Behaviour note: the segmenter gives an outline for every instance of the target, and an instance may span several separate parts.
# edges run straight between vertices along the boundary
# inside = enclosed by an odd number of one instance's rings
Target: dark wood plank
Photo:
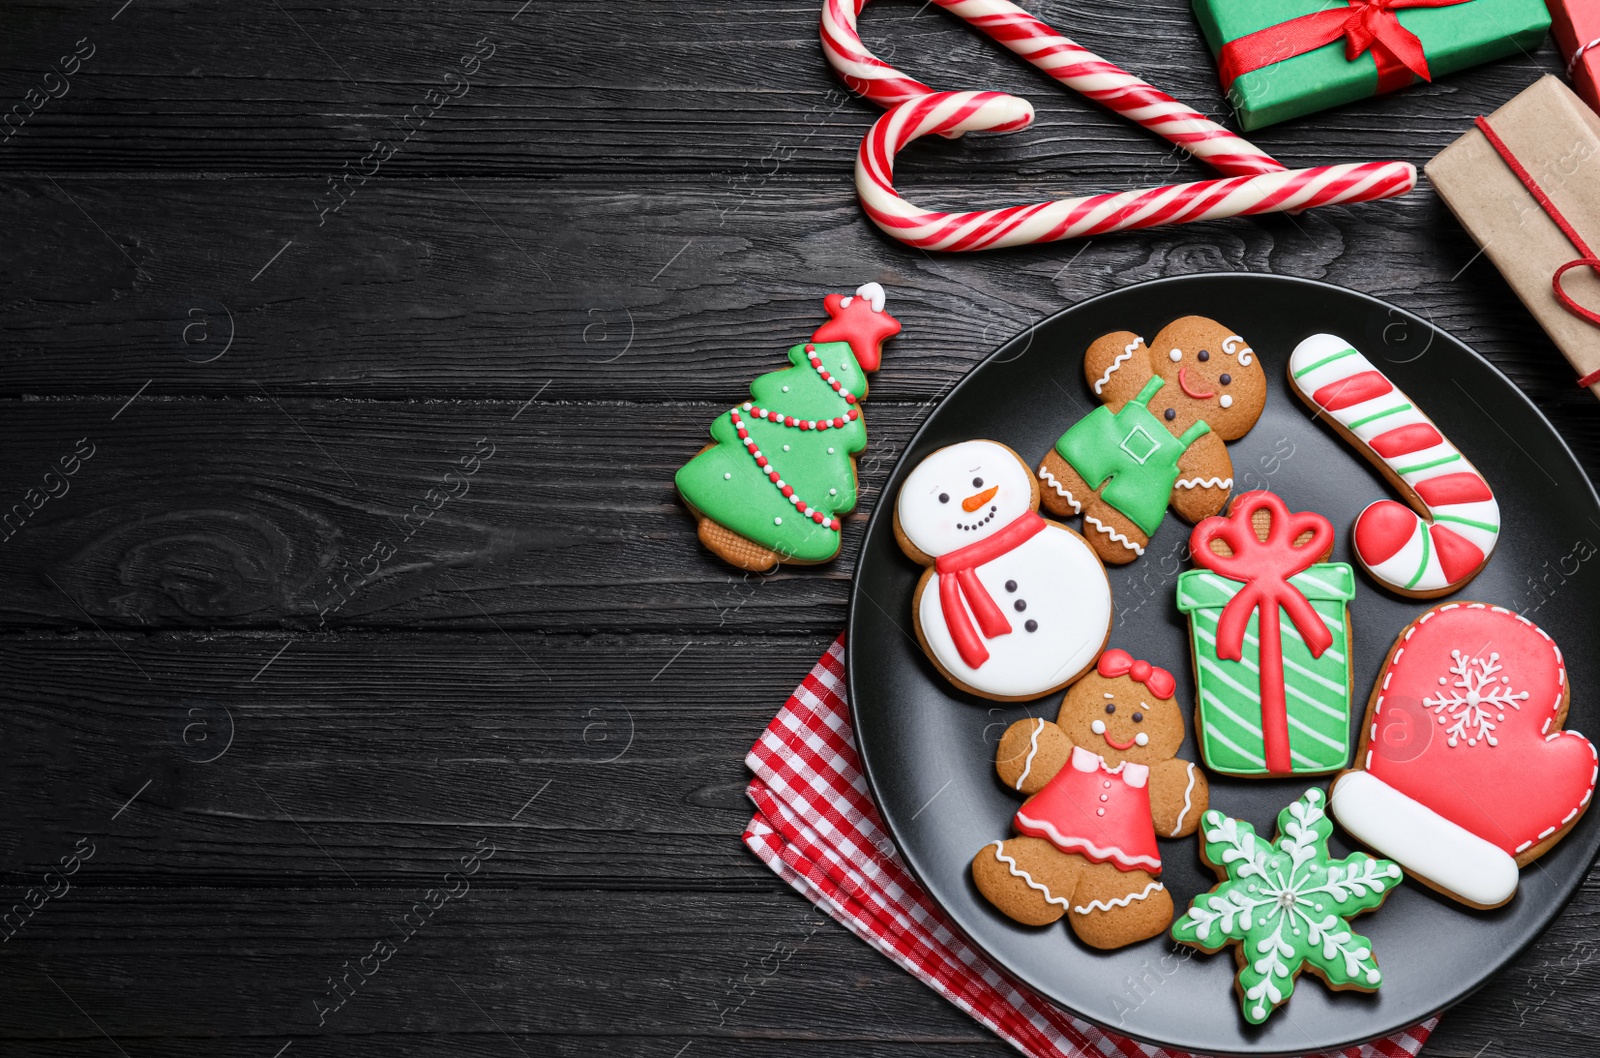
[[[0,252],[9,278],[0,312],[9,339],[0,355],[0,395],[205,395],[260,397],[260,385],[276,394],[624,401],[733,400],[822,321],[821,295],[880,280],[906,330],[891,342],[873,391],[877,400],[932,401],[1008,338],[1074,302],[1142,280],[1201,271],[1245,270],[1321,279],[1383,297],[1470,341],[1566,425],[1589,417],[1591,399],[1571,384],[1565,362],[1427,186],[1392,202],[1235,221],[967,257],[908,253],[870,227],[843,172],[835,179],[783,175],[734,213],[717,190],[676,181],[640,191],[519,181],[388,180],[321,226],[303,188],[282,180],[158,180],[131,185],[124,177],[5,181],[12,236]],[[981,196],[995,204],[1050,196],[1060,185],[1008,175],[1005,192]],[[958,184],[921,182],[917,192],[928,204],[956,205],[973,197]]]
[[[7,624],[124,627],[287,628],[310,634],[329,627],[477,628],[487,630],[673,629],[688,634],[745,628],[837,634],[844,620],[852,560],[762,577],[733,569],[706,553],[672,485],[673,470],[705,443],[707,426],[726,405],[491,401],[408,403],[278,399],[262,390],[247,400],[137,400],[114,419],[121,401],[12,403],[5,413],[15,440],[8,450],[7,539],[0,543],[0,575],[12,589],[0,597],[0,620]],[[926,406],[874,402],[867,412],[873,441],[859,465],[864,499],[844,532],[852,556],[882,483]],[[86,436],[94,454],[69,478],[58,471]],[[469,476],[461,471],[476,452],[489,454]]]
[[[8,811],[0,816],[0,885],[26,887],[83,836],[99,845],[93,873],[128,884],[314,885],[389,884],[430,875],[451,852],[485,837],[500,846],[496,877],[561,887],[762,889],[771,877],[739,840],[751,814],[743,756],[834,635],[606,636],[407,633],[292,637],[233,634],[101,635],[0,636],[0,670],[8,674],[7,708],[0,720],[0,767],[9,778]]]

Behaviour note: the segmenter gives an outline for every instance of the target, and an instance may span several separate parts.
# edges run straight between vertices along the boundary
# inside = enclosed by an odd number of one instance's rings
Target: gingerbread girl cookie
[[[1011,725],[1001,739],[995,768],[1005,786],[1028,796],[1013,820],[1020,837],[990,842],[972,860],[973,877],[982,894],[1004,914],[1026,925],[1047,925],[1065,917],[1078,938],[1098,949],[1116,948],[1161,934],[1172,921],[1173,903],[1162,882],[1158,838],[1180,838],[1194,832],[1209,803],[1207,778],[1195,764],[1175,756],[1185,736],[1172,673],[1113,648],[1102,655],[1095,670],[1068,689],[1055,723],[1031,717]]]
[[[1140,556],[1170,507],[1191,523],[1222,511],[1233,485],[1233,467],[1225,443],[1242,437],[1254,426],[1264,407],[1267,381],[1258,358],[1245,340],[1218,322],[1199,316],[1186,316],[1166,325],[1149,346],[1132,332],[1116,332],[1097,339],[1085,353],[1084,372],[1095,395],[1103,404],[1064,432],[1038,468],[1045,510],[1058,516],[1083,515],[1084,534],[1106,564],[1125,564]]]

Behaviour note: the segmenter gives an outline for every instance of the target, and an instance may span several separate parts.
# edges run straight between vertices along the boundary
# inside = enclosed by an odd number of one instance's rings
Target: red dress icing
[[[1565,672],[1560,652],[1546,634],[1526,619],[1501,608],[1474,604],[1447,604],[1428,613],[1410,630],[1382,678],[1382,692],[1373,712],[1367,769],[1372,775],[1514,857],[1568,823],[1589,802],[1596,782],[1596,750],[1576,731],[1550,732],[1563,699]]]
[[[1041,791],[1025,802],[1013,821],[1017,832],[1051,841],[1060,851],[1082,855],[1095,863],[1110,862],[1123,871],[1144,870],[1156,875],[1162,869],[1152,821],[1148,784],[1149,768],[1129,761],[1111,769],[1101,756],[1076,745],[1069,761]]]

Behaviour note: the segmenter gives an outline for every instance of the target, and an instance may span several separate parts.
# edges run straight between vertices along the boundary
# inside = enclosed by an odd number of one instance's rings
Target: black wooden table
[[[969,257],[929,256],[887,241],[860,216],[850,179],[854,149],[877,109],[840,91],[818,52],[816,0],[697,5],[681,0],[206,4],[181,0],[8,4],[0,46],[3,293],[0,650],[4,687],[0,1053],[22,1056],[735,1055],[1005,1055],[1004,1045],[790,892],[742,848],[746,747],[840,628],[863,522],[907,436],[951,383],[1012,333],[1072,302],[1146,278],[1226,268],[1316,277],[1390,299],[1450,330],[1490,357],[1540,404],[1592,469],[1600,467],[1600,415],[1555,351],[1427,186],[1393,202]],[[863,501],[834,565],[744,578],[701,551],[670,481],[711,420],[818,322],[822,293],[879,280],[905,325],[875,382]],[[902,185],[930,204],[997,204],[1201,176],[1201,167],[1066,92],[919,0],[869,8],[864,34],[936,87],[998,87],[1033,99],[1039,126],[1019,135],[919,145],[902,165]],[[1556,926],[1479,997],[1446,1017],[1429,1053],[1461,1056],[1582,1052],[1600,1011],[1593,880]],[[1290,165],[1397,156],[1419,164],[1559,59],[1548,43],[1536,53],[1261,133],[1256,140]],[[1214,116],[1223,108],[1198,32],[1183,0],[1034,0],[1039,15]]]

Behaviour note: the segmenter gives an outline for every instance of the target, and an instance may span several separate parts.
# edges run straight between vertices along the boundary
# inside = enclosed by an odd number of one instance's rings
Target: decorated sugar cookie
[[[1093,665],[1109,634],[1112,612],[1110,586],[1103,565],[1079,534],[1039,516],[1039,486],[1025,462],[1011,449],[994,441],[972,440],[940,449],[920,462],[901,487],[895,510],[895,537],[907,555],[926,566],[912,604],[918,640],[941,673],[958,686],[980,696],[1003,700],[1029,700],[1061,689]]]
[[[1495,496],[1482,475],[1417,406],[1362,354],[1339,337],[1319,333],[1301,342],[1290,357],[1289,381],[1296,393],[1391,482],[1406,501],[1377,500],[1364,509],[1355,522],[1353,548],[1360,563],[1375,579],[1398,593],[1421,599],[1453,593],[1474,578],[1488,561],[1500,532],[1500,515]]]
[[[1480,603],[1448,603],[1429,609],[1399,635],[1372,693],[1356,768],[1339,776],[1331,790],[1331,811],[1342,827],[1361,843],[1400,862],[1412,876],[1466,904],[1487,909],[1508,902],[1517,890],[1519,869],[1545,853],[1568,833],[1590,804],[1596,783],[1596,748],[1579,732],[1562,730],[1572,694],[1560,650],[1542,629],[1510,610]]]
[[[1209,783],[1194,763],[1175,757],[1185,737],[1172,674],[1115,648],[1102,655],[1095,670],[1068,689],[1054,724],[1035,717],[1014,723],[1002,737],[995,767],[1005,786],[1028,796],[1012,823],[1020,836],[987,844],[974,858],[971,870],[979,890],[1002,912],[1025,925],[1046,925],[1065,918],[1077,937],[1095,948],[1116,948],[1160,934],[1172,920],[1173,902],[1159,878],[1162,860],[1156,838],[1178,838],[1193,833],[1209,803]]]
[[[1249,777],[1323,774],[1346,766],[1350,761],[1352,676],[1348,603],[1354,597],[1354,572],[1348,564],[1326,562],[1335,538],[1329,520],[1311,512],[1290,512],[1279,496],[1259,490],[1238,496],[1228,516],[1205,519],[1191,533],[1190,552],[1198,568],[1179,575],[1177,605],[1189,618],[1198,696],[1195,726],[1206,766],[1219,773]]]
[[[1083,515],[1083,533],[1106,564],[1124,564],[1141,555],[1170,507],[1191,523],[1222,511],[1233,485],[1233,466],[1224,443],[1244,436],[1259,419],[1266,397],[1265,376],[1257,356],[1244,339],[1214,320],[1190,315],[1166,325],[1149,346],[1131,332],[1116,332],[1097,339],[1085,353],[1084,370],[1094,394],[1103,404],[1065,431],[1038,467],[1045,509],[1058,516]]]
[[[1214,810],[1205,813],[1201,827],[1202,857],[1217,873],[1221,883],[1197,897],[1171,929],[1173,939],[1211,953],[1234,943],[1239,967],[1235,983],[1244,1018],[1252,1024],[1262,1024],[1276,1007],[1289,1000],[1301,970],[1310,969],[1331,988],[1374,992],[1383,980],[1369,940],[1352,930],[1347,919],[1378,908],[1404,877],[1398,864],[1357,852],[1340,860],[1332,858],[1326,846],[1332,827],[1325,812],[1323,791],[1312,788],[1278,814],[1278,837],[1272,844],[1261,839],[1250,824]]]
[[[790,367],[761,376],[750,385],[752,398],[714,420],[710,429],[713,442],[676,472],[676,488],[699,522],[698,537],[712,551],[738,568],[761,572],[783,563],[810,564],[833,559],[841,545],[842,516],[853,510],[857,497],[855,458],[866,446],[866,427],[860,405],[867,395],[867,374],[879,367],[882,342],[900,331],[900,323],[886,312],[883,287],[869,282],[849,297],[830,293],[824,302],[831,319],[816,330],[810,342],[789,349]]]

